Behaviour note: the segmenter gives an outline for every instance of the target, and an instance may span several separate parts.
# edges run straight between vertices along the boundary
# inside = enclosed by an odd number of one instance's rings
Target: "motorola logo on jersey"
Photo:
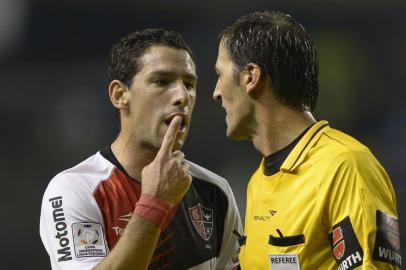
[[[212,234],[213,230],[213,209],[210,209],[205,207],[199,203],[196,206],[189,208],[189,214],[193,224],[200,237],[207,241],[209,240]]]
[[[60,257],[58,257],[58,262],[72,260],[72,256],[71,250],[69,244],[69,238],[66,236],[68,235],[67,226],[62,206],[63,202],[62,200],[62,196],[59,196],[48,199],[52,206],[53,210],[53,218],[55,226],[57,232],[55,238],[59,240],[59,248],[57,252]]]
[[[338,270],[350,270],[354,269],[359,266],[363,264],[363,256],[364,254],[353,228],[349,217],[348,216],[333,226],[332,233],[329,234],[329,238],[332,249],[332,252],[335,258],[338,265]]]

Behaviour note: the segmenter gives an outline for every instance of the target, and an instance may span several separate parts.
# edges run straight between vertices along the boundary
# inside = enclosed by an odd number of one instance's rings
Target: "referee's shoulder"
[[[363,164],[367,164],[371,162],[375,162],[375,158],[369,148],[359,141],[353,137],[341,131],[332,128],[324,132],[323,137],[324,142],[327,154],[324,157],[332,162],[346,164],[350,166],[358,166]]]

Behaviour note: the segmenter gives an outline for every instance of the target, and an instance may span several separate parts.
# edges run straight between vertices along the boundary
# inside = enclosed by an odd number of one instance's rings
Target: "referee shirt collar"
[[[283,163],[280,169],[283,172],[289,173],[293,173],[298,166],[306,159],[307,153],[319,139],[323,132],[321,132],[329,126],[328,122],[324,120],[315,123],[304,135],[291,152]]]

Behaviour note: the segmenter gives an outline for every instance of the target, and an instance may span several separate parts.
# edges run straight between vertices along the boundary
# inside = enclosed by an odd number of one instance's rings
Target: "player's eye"
[[[184,84],[187,89],[190,90],[194,90],[195,88],[195,83],[193,82],[185,82]]]
[[[166,85],[170,84],[170,80],[168,79],[157,79],[152,82],[158,86],[162,87],[163,86],[168,86]]]

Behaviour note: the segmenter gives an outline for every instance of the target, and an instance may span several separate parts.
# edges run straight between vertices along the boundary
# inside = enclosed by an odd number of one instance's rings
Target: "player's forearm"
[[[160,228],[156,225],[134,214],[117,244],[108,255],[94,270],[103,270],[107,269],[112,270],[124,270],[135,269],[140,270],[147,269],[150,262],[160,234]]]

